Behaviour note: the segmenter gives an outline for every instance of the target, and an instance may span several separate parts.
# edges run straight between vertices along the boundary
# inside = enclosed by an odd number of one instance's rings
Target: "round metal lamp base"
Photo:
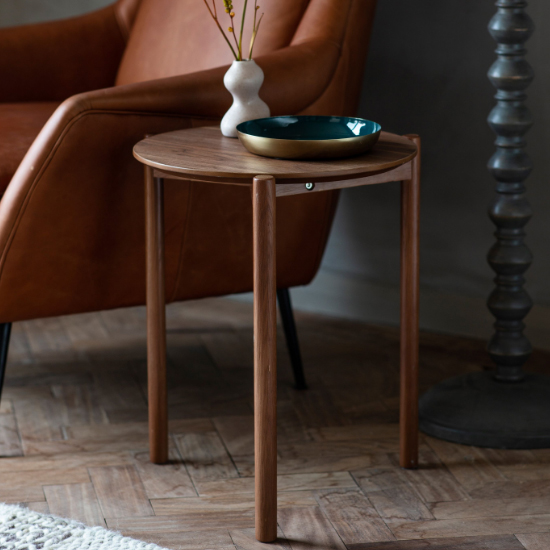
[[[495,381],[491,373],[479,372],[456,377],[445,381],[432,388],[420,398],[420,430],[430,436],[461,444],[503,449],[527,449],[550,448],[550,377],[539,375],[527,375],[523,381],[516,383],[506,383]]]

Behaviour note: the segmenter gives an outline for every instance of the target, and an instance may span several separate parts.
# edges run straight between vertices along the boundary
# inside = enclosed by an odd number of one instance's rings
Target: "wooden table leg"
[[[166,359],[165,296],[164,237],[164,179],[153,177],[153,168],[145,167],[146,232],[147,340],[148,394],[150,459],[153,463],[162,464],[168,461],[168,425],[167,402]]]
[[[401,228],[401,336],[400,371],[400,465],[405,468],[416,468],[418,464],[418,375],[419,353],[419,228],[420,206],[420,137],[410,136],[418,148],[418,155],[412,162],[412,180],[402,181]]]
[[[275,179],[271,176],[257,176],[253,182],[253,240],[254,262],[254,404],[255,426],[255,515],[256,537],[260,542],[271,542],[277,539],[277,428],[276,410],[277,392],[276,347],[276,249],[275,241],[276,203]]]

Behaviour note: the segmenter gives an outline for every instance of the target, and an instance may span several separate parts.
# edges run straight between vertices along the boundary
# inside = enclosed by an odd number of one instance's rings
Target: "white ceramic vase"
[[[237,138],[237,134],[236,127],[241,123],[252,119],[270,117],[270,110],[267,104],[258,95],[264,80],[264,75],[262,69],[252,60],[234,61],[225,75],[224,80],[225,87],[232,94],[234,102],[221,121],[221,130],[223,135],[228,137]]]

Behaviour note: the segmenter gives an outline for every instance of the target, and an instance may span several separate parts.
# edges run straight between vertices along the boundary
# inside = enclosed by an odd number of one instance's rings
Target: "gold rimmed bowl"
[[[382,127],[374,122],[360,118],[329,116],[279,116],[248,121],[237,125],[238,138],[250,152],[261,156],[284,159],[330,159],[343,158],[361,155],[370,150],[377,143]]]

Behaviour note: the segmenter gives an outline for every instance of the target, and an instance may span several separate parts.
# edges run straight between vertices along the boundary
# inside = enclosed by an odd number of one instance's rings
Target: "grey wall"
[[[419,133],[423,139],[422,246],[422,323],[425,328],[484,336],[489,333],[491,321],[483,303],[492,286],[492,273],[485,261],[486,252],[493,242],[493,228],[485,213],[493,195],[493,182],[484,167],[493,150],[493,136],[484,121],[493,104],[493,90],[485,75],[494,58],[494,45],[485,28],[495,10],[493,0],[380,0],[370,54],[366,69],[360,115],[380,122],[386,130],[401,133]],[[352,189],[343,193],[327,252],[319,275],[310,287],[294,291],[295,302],[300,308],[380,322],[396,323],[398,312],[399,187],[396,183],[384,186]],[[536,168],[528,183],[529,195],[536,213],[528,228],[528,243],[535,255],[535,261],[528,274],[528,288],[537,305],[528,322],[532,336],[538,345],[550,345],[550,260],[548,240],[550,233],[550,191],[547,185],[550,167],[550,108],[545,100],[550,90],[550,33],[546,32],[545,22],[550,20],[550,3],[534,0],[529,10],[539,27],[529,45],[529,58],[538,76],[529,91],[529,104],[536,116],[536,125],[529,134],[529,151]],[[0,25],[8,25],[75,14],[108,4],[111,0],[1,0],[0,5]]]

